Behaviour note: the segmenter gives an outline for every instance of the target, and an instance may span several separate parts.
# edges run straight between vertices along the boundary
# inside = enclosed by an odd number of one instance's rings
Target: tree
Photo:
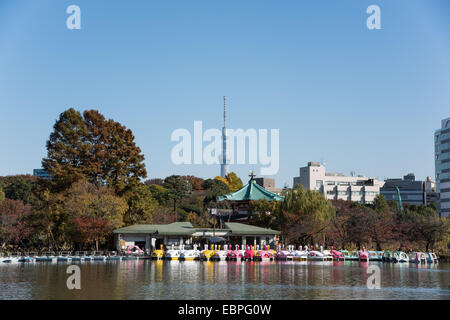
[[[204,181],[202,186],[205,191],[206,189],[206,195],[204,199],[204,205],[207,205],[212,202],[216,202],[217,201],[217,197],[230,193],[230,190],[227,184],[221,180],[215,179],[208,179]]]
[[[227,174],[225,178],[224,178],[220,176],[216,176],[215,179],[224,183],[229,187],[231,193],[232,192],[237,191],[243,187],[243,184],[240,178],[233,172],[229,172],[231,173]]]
[[[214,225],[214,218],[211,217],[204,213],[198,214],[193,212],[189,212],[186,218],[186,221],[189,221],[194,227],[199,228],[212,228]]]
[[[153,198],[149,187],[143,184],[142,184],[131,190],[128,192],[124,196],[128,203],[128,210],[125,215],[124,220],[125,224],[141,224],[152,223],[152,218],[155,210],[159,203]]]
[[[164,182],[163,179],[157,178],[153,178],[155,179],[150,179],[145,181],[144,184],[148,186],[155,185],[163,186]]]
[[[50,250],[54,250],[60,247],[65,243],[69,241],[67,228],[68,224],[68,214],[63,210],[65,200],[63,193],[53,193],[43,185],[39,185],[39,189],[36,193],[38,199],[33,208],[33,214],[30,219],[30,223],[33,229],[33,232],[37,242],[41,246],[47,246]]]
[[[5,194],[3,190],[3,186],[4,185],[0,184],[0,206],[1,204],[5,199]]]
[[[423,206],[407,206],[405,209],[405,215],[410,227],[410,240],[420,242],[425,245],[425,249],[427,252],[431,248],[433,248],[436,243],[444,239],[449,233],[449,224],[447,219],[441,219],[433,208],[421,205]]]
[[[329,225],[330,221],[335,215],[335,209],[327,200],[323,194],[312,190],[308,190],[298,183],[292,190],[287,190],[284,192],[285,200],[279,204],[278,223],[282,231],[283,238],[289,243],[304,243],[308,241],[322,240],[325,228]]]
[[[91,147],[87,140],[88,135],[88,131],[80,112],[71,108],[61,113],[54,126],[54,131],[50,134],[50,138],[47,142],[47,158],[43,159],[42,164],[43,168],[47,170],[52,177],[52,181],[55,191],[60,191],[72,185],[73,183],[86,176],[87,172],[86,163],[89,158],[89,154]]]
[[[261,199],[263,200],[251,201],[249,204],[249,208],[248,210],[250,219],[251,219],[254,225],[259,226],[266,228],[276,228],[276,218],[277,218],[275,214],[277,210],[280,203],[277,201],[269,201],[265,199]]]
[[[103,168],[103,177],[106,181],[108,185],[110,185],[115,189],[117,194],[121,195],[139,184],[141,178],[145,178],[147,174],[143,161],[145,159],[141,152],[140,148],[135,145],[133,132],[119,123],[109,119],[106,125],[108,134],[105,140],[107,156]]]
[[[237,191],[243,187],[243,184],[240,178],[234,172],[230,172],[230,173],[226,175],[226,180],[228,181],[228,185],[230,189],[231,192]]]
[[[31,214],[31,206],[23,203],[22,201],[18,200],[5,199],[0,205],[0,218],[1,223],[0,228],[0,234],[2,241],[2,248],[8,243],[19,245],[19,244],[23,244],[23,241],[28,239],[31,233],[31,229],[27,222],[27,220]]]
[[[4,190],[6,198],[14,200],[20,200],[27,204],[35,204],[37,200],[36,195],[35,197],[34,191],[37,185],[36,179],[30,176],[24,175],[19,175],[13,176],[8,177],[6,186]]]
[[[168,191],[168,196],[173,202],[173,209],[174,213],[177,213],[177,205],[180,200],[190,195],[192,190],[190,185],[188,181],[182,177],[178,175],[173,175],[168,177],[164,181],[164,186]]]
[[[389,207],[388,203],[383,195],[379,194],[374,198],[373,206],[372,204],[373,209],[379,213],[381,213],[389,211]]]
[[[202,186],[204,181],[204,179],[197,177],[189,175],[187,176],[183,176],[184,180],[185,179],[190,183],[192,190],[198,190],[196,191],[203,190]]]
[[[113,230],[123,226],[123,218],[125,213],[128,209],[128,205],[124,199],[117,196],[112,188],[97,185],[90,183],[86,180],[80,180],[72,185],[65,194],[64,211],[69,215],[69,219],[74,229],[72,235],[84,240],[84,243],[94,243],[97,251],[100,243],[104,242],[107,236],[111,234]],[[81,228],[88,225],[91,227],[85,229]]]
[[[81,179],[86,179],[94,183],[101,182],[114,188],[117,194],[122,195],[140,183],[140,178],[145,178],[147,174],[144,163],[144,157],[135,143],[133,132],[114,120],[107,120],[97,110],[89,110],[84,112],[83,116],[77,111],[72,108],[63,112],[55,123],[54,128],[47,143],[47,158],[43,159],[42,165],[51,174],[54,191],[59,192],[67,189],[75,182]]]
[[[164,187],[157,184],[152,184],[148,187],[151,193],[153,198],[158,201],[159,205],[163,206],[167,204],[167,202],[169,199],[169,190]]]
[[[377,251],[381,251],[383,244],[395,239],[397,235],[395,229],[395,222],[393,213],[390,211],[386,201],[386,206],[383,205],[379,206],[375,205],[375,210],[369,210],[367,217],[368,222],[367,225],[367,232],[373,242],[375,243]]]

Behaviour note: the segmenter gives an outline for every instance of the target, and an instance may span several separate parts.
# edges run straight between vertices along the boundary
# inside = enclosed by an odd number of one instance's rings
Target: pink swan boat
[[[227,255],[228,260],[240,260],[242,256],[241,257],[241,253],[239,249],[239,245],[236,245],[235,250],[228,250]],[[230,247],[231,249],[231,246]]]
[[[344,254],[338,251],[334,250],[333,246],[331,247],[331,251],[330,253],[333,258],[333,260],[345,260],[345,258]]]
[[[359,260],[362,261],[369,261],[369,252],[365,250],[364,246],[362,250],[359,254]]]
[[[247,249],[244,254],[244,259],[247,260],[253,260],[255,255],[255,249],[254,251],[253,246],[248,246],[247,244]]]

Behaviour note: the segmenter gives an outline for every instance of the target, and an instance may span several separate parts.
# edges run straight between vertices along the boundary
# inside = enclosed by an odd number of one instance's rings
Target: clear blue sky
[[[149,177],[164,177],[171,174],[191,174],[207,178],[219,174],[219,166],[174,166],[170,160],[170,152],[174,144],[169,138],[173,130],[179,128],[193,129],[193,120],[202,120],[206,128],[221,128],[222,95],[229,97],[229,128],[280,128],[280,171],[275,177],[277,186],[290,185],[299,168],[309,161],[324,161],[329,171],[354,172],[380,178],[401,176],[412,171],[420,178],[434,175],[434,156],[433,133],[440,125],[440,120],[450,116],[450,1],[377,0],[303,1],[294,0],[266,1],[257,0],[125,1],[78,0],[64,1],[44,1],[1,0],[0,8],[0,175],[31,173],[33,168],[39,168],[46,151],[45,143],[59,114],[70,106],[80,110],[95,109],[132,129],[145,156]],[[382,30],[369,31],[366,27],[366,7],[377,3],[381,8]],[[72,4],[80,5],[82,13],[82,30],[66,29],[66,8]],[[251,165],[231,166],[245,181]]]

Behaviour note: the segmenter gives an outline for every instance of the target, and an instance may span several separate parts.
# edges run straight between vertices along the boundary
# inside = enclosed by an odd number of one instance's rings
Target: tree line
[[[348,201],[338,200],[328,201],[324,195],[318,192],[306,189],[298,183],[293,189],[284,191],[285,201],[280,203],[261,200],[251,204],[251,220],[257,225],[264,227],[270,227],[281,231],[282,242],[286,244],[307,245],[323,245],[328,248],[332,246],[336,249],[355,249],[370,248],[376,250],[401,250],[406,251],[439,250],[448,248],[450,239],[450,222],[448,218],[439,218],[434,205],[427,206],[405,205],[404,210],[400,210],[395,201],[386,201],[382,195],[378,195],[372,204],[364,204]]]
[[[42,161],[42,165],[50,174],[51,180],[39,179],[29,175],[0,177],[0,242],[2,251],[21,247],[28,250],[46,248],[53,250],[113,248],[112,231],[117,228],[134,224],[162,224],[177,221],[190,221],[195,227],[213,227],[217,221],[208,213],[208,208],[232,208],[227,201],[217,202],[217,197],[243,188],[242,180],[233,171],[224,178],[220,177],[205,179],[189,175],[147,179],[147,170],[144,162],[145,158],[135,141],[132,131],[116,121],[106,118],[96,110],[79,111],[70,108],[59,115],[47,142],[47,155]],[[404,211],[398,210],[395,203],[386,201],[382,196],[378,196],[373,204],[367,205],[344,201],[328,201],[323,194],[308,190],[297,184],[293,189],[284,189],[285,202],[254,201],[249,204],[249,218],[248,223],[281,231],[281,241],[286,244],[321,244],[338,248],[357,248],[428,249],[448,246],[449,236],[449,219],[440,219],[433,206],[406,206]]]
[[[41,179],[28,175],[0,177],[0,238],[2,250],[17,248],[46,248],[54,250],[112,247],[112,230],[132,224],[159,223],[168,223],[176,221],[190,221],[199,226],[212,226],[214,222],[206,213],[204,209],[216,202],[218,196],[232,192],[242,187],[242,182],[235,173],[231,173],[225,178],[204,179],[192,176],[173,175],[162,179],[146,179],[147,172],[144,162],[145,158],[135,141],[132,131],[118,122],[106,118],[96,110],[87,110],[82,113],[74,109],[70,108],[59,115],[47,142],[47,155],[42,161],[42,166],[51,176],[50,180]]]

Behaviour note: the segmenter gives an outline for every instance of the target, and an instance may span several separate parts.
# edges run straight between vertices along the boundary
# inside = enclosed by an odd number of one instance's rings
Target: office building
[[[49,180],[51,179],[51,177],[48,171],[44,169],[34,169],[33,172],[33,176],[44,179]]]
[[[436,190],[439,195],[438,204],[438,211],[441,217],[448,217],[450,214],[450,117],[441,121],[441,128],[435,131],[434,139],[435,143],[435,158]]]
[[[256,178],[254,179],[257,184],[261,186],[265,189],[273,193],[280,195],[282,191],[282,189],[280,188],[276,188],[275,185],[275,180],[274,178],[270,178],[260,177],[261,178]]]
[[[308,162],[308,166],[300,168],[300,176],[293,179],[293,184],[294,186],[299,183],[303,185],[306,189],[315,190],[322,193],[330,200],[342,200],[353,201],[363,203],[372,203],[376,195],[380,194],[380,189],[383,185],[385,183],[374,178],[365,177],[361,175],[355,176],[346,176],[341,173],[334,173],[326,172],[326,168],[318,162]]]
[[[416,180],[414,173],[409,173],[403,177],[403,179],[386,179],[384,186],[380,189],[380,193],[388,200],[398,201],[397,187],[399,191],[403,204],[420,205],[426,205],[436,201],[437,197],[435,190],[435,185],[429,176],[426,181]]]

